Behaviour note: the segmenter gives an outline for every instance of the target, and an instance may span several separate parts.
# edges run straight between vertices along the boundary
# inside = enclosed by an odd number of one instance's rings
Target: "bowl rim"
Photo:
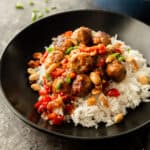
[[[4,98],[2,98],[4,102],[13,113],[20,119],[27,124],[35,129],[39,129],[38,130],[43,132],[49,134],[56,136],[57,136],[69,139],[82,140],[102,140],[115,138],[127,135],[127,134],[132,133],[144,127],[145,127],[150,124],[150,120],[145,121],[143,124],[141,124],[134,128],[130,129],[126,131],[124,131],[114,135],[105,136],[93,137],[86,137],[88,136],[83,137],[71,135],[66,135],[62,133],[60,133],[56,131],[54,131],[44,128],[41,127],[29,120],[19,113],[12,105],[8,99],[4,91],[2,84],[1,76],[2,68],[2,63],[1,63],[8,48],[13,42],[21,33],[26,31],[26,30],[30,28],[36,24],[40,24],[43,20],[51,19],[51,17],[54,17],[60,15],[76,13],[83,12],[90,12],[105,13],[114,15],[127,18],[135,21],[139,23],[140,23],[146,27],[150,30],[150,26],[145,23],[137,19],[130,16],[114,12],[101,9],[76,9],[74,10],[64,11],[53,14],[50,15],[32,23],[28,25],[18,32],[10,41],[7,45],[2,52],[0,60],[0,88],[1,92],[0,92],[3,97]]]

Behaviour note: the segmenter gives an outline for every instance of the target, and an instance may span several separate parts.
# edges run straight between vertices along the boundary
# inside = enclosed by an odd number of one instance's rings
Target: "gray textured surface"
[[[53,150],[70,149],[69,146],[66,141],[65,141],[58,139],[51,138],[51,137],[40,132],[30,127],[16,117],[9,109],[5,104],[4,98],[0,92],[0,150]],[[66,10],[76,9],[87,8],[90,1],[88,0],[49,0],[48,4],[46,4],[44,0],[32,0],[36,3],[33,7],[28,4],[29,0],[22,0],[23,4],[24,2],[25,9],[23,10],[16,10],[15,5],[17,1],[21,1],[21,0],[1,0],[0,3],[0,55],[1,57],[3,51],[11,39],[21,30],[28,25],[31,24],[31,13],[34,7],[35,8],[42,10],[46,7],[56,7],[56,9],[54,10],[50,10],[50,13],[46,15],[48,15],[52,14]]]

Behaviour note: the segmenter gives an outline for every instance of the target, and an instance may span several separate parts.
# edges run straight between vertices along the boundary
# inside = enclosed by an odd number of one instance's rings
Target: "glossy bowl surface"
[[[1,59],[0,72],[1,88],[6,98],[7,103],[15,114],[24,121],[28,124],[42,131],[55,135],[68,138],[79,139],[85,139],[83,140],[92,139],[109,139],[113,137],[116,137],[130,133],[139,129],[149,124],[150,122],[150,103],[142,103],[139,107],[134,110],[129,110],[129,112],[122,123],[112,126],[107,128],[102,125],[97,129],[93,128],[84,128],[80,126],[75,127],[71,124],[65,124],[62,126],[50,126],[45,122],[41,120],[39,116],[33,108],[33,106],[37,99],[37,94],[31,90],[30,86],[28,82],[27,67],[27,63],[31,57],[33,52],[39,51],[43,51],[45,46],[48,46],[51,42],[51,38],[56,36],[65,31],[69,30],[73,30],[81,26],[86,26],[91,28],[95,30],[101,30],[106,32],[112,35],[118,34],[119,39],[124,41],[134,49],[139,49],[147,59],[150,65],[150,27],[132,18],[109,12],[97,10],[76,10],[78,11],[65,12],[50,16],[39,21],[29,26],[19,33],[9,44],[3,54]]]

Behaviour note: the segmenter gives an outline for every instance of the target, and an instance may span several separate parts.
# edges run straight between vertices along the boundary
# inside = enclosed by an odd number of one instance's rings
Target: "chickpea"
[[[144,85],[147,84],[149,84],[149,81],[147,76],[141,75],[143,76],[139,76],[138,79],[139,82]]]
[[[29,74],[33,74],[37,72],[32,68],[28,68],[27,71]]]
[[[99,96],[100,101],[105,108],[109,108],[109,104],[107,99],[103,94]]]
[[[36,81],[38,78],[38,74],[36,73],[32,74],[29,76],[29,81]]]
[[[112,55],[108,55],[110,56],[107,56],[105,63],[106,61],[106,63],[110,63],[114,60],[117,59]]]
[[[31,88],[35,91],[39,91],[40,89],[40,85],[37,83],[33,83],[32,85],[31,83]]]
[[[96,88],[92,89],[91,93],[94,95],[100,94],[101,92],[101,90]]]
[[[47,74],[49,74],[54,70],[57,68],[58,64],[59,63],[54,63],[48,67],[46,71]]]
[[[36,59],[41,59],[42,55],[42,53],[40,52],[37,52],[33,53],[33,58]]]
[[[138,71],[139,67],[135,59],[128,57],[127,56],[126,61],[132,65],[133,72],[134,71]]]
[[[115,123],[118,123],[122,121],[124,117],[125,116],[121,113],[120,113],[116,115],[115,115],[114,119]]]
[[[30,60],[28,63],[28,66],[32,68],[38,67],[40,65],[40,61],[39,60],[35,60],[34,62],[34,60]]]
[[[96,104],[96,100],[95,97],[89,97],[87,101],[87,105],[90,106],[95,105]]]
[[[114,45],[110,44],[106,46],[106,48],[107,52],[111,52],[115,49]]]
[[[97,75],[99,74],[95,72],[91,72],[90,75],[90,80],[96,85],[102,84],[101,83],[101,79],[99,75]]]

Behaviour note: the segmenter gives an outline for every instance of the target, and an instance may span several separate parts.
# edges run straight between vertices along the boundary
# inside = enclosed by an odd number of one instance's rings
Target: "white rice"
[[[116,36],[111,39],[112,44],[118,43],[119,42],[123,44],[122,48],[123,48],[124,51],[123,56],[125,57],[129,56],[134,58],[137,62],[139,67],[139,70],[135,72],[132,69],[130,65],[126,63],[125,65],[127,73],[125,79],[119,83],[111,82],[110,87],[114,88],[119,89],[120,93],[121,93],[119,97],[108,97],[107,95],[107,99],[109,103],[110,108],[105,108],[100,102],[97,97],[97,104],[92,106],[88,106],[86,101],[85,98],[80,98],[78,104],[77,108],[76,108],[71,116],[71,118],[75,124],[76,125],[80,124],[81,125],[85,127],[91,127],[95,126],[96,128],[98,127],[98,123],[102,122],[106,123],[106,126],[109,126],[115,123],[114,116],[119,113],[121,113],[126,116],[127,110],[125,109],[129,108],[134,109],[142,102],[146,102],[150,101],[146,98],[150,97],[150,93],[148,90],[150,89],[150,85],[149,84],[145,85],[140,84],[137,80],[137,77],[141,75],[145,75],[150,76],[150,69],[147,65],[146,59],[143,56],[139,51],[131,49],[130,47],[124,44],[124,42],[117,40],[117,36]],[[130,49],[130,51],[127,50]]]

